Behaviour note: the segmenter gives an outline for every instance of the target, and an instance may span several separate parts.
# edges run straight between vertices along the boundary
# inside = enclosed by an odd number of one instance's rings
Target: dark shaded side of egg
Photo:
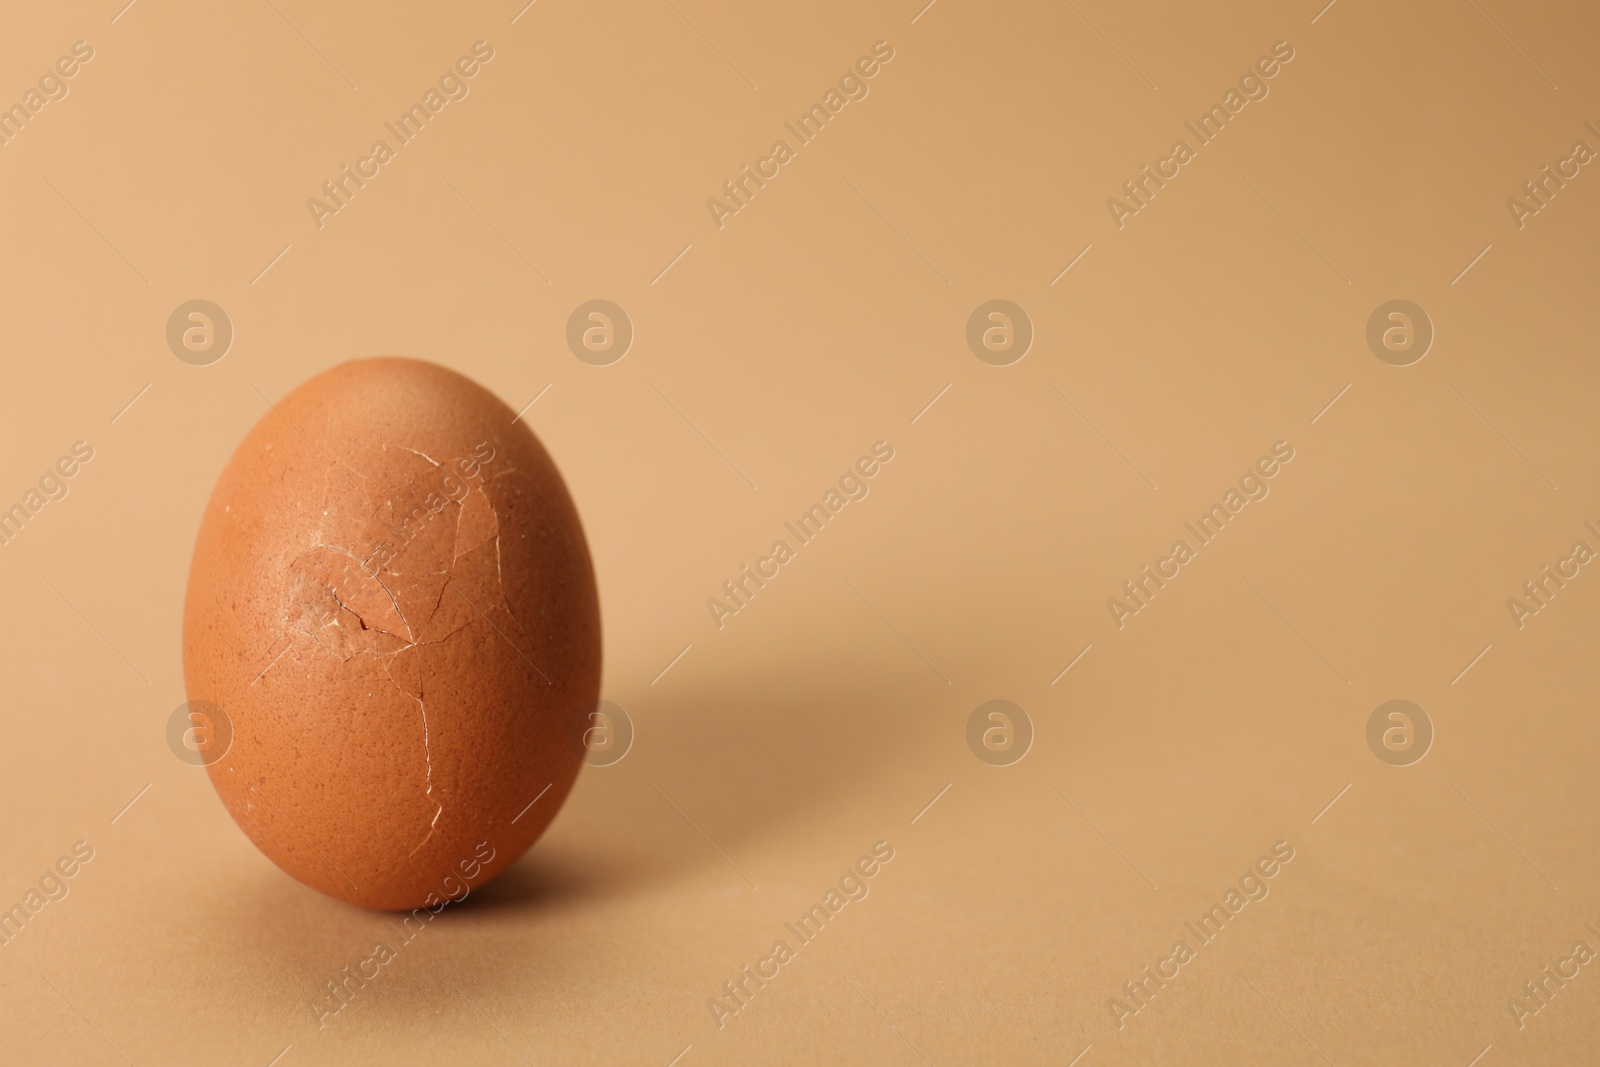
[[[524,423],[490,392],[453,371],[423,361],[384,358],[346,363],[309,380],[265,413],[225,466],[204,513],[191,566],[184,617],[184,669],[189,699],[218,705],[232,723],[232,745],[207,767],[214,786],[234,819],[267,857],[298,880],[333,897],[379,910],[435,906],[484,884],[517,859],[545,830],[571,789],[582,761],[582,735],[599,694],[602,634],[592,565],[576,509],[552,460]]]

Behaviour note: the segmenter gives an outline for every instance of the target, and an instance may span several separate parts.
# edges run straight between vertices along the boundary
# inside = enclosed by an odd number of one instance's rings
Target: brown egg
[[[387,358],[349,362],[311,379],[265,412],[223,469],[202,519],[189,578],[184,625],[184,668],[189,699],[218,705],[232,726],[200,749],[214,786],[237,823],[266,856],[300,881],[331,896],[375,909],[438,907],[497,876],[541,835],[570,791],[583,758],[582,735],[598,699],[602,639],[593,569],[578,515],[558,470],[529,429],[494,395],[456,372],[422,361]]]

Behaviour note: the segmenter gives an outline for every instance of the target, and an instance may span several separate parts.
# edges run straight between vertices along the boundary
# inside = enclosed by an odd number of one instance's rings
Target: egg
[[[576,508],[553,461],[523,421],[488,390],[445,367],[412,359],[382,358],[347,362],[309,380],[268,409],[224,466],[201,520],[187,586],[183,636],[184,675],[190,705],[211,704],[229,729],[211,729],[198,747],[214,788],[240,829],[283,871],[324,894],[372,909],[439,908],[491,880],[526,851],[555,817],[583,765],[583,735],[600,694],[601,629],[592,563]]]

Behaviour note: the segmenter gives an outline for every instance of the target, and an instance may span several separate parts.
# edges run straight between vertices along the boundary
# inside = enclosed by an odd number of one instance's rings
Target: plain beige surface
[[[1600,950],[1594,705],[1600,581],[1585,565],[1520,629],[1506,603],[1581,540],[1600,550],[1593,317],[1600,176],[1585,164],[1519,229],[1506,201],[1600,135],[1596,10],[1580,3],[1113,5],[715,5],[698,2],[318,6],[295,0],[219,5],[116,1],[10,9],[0,39],[0,101],[19,100],[80,39],[95,53],[0,151],[4,389],[0,396],[0,508],[19,501],[78,440],[95,454],[0,552],[6,774],[0,777],[0,907],[19,901],[80,840],[94,855],[0,952],[0,1042],[14,1063],[676,1063],[1536,1064],[1592,1062],[1600,1039],[1600,971],[1585,965],[1519,1026],[1507,1003],[1583,943]],[[225,458],[270,402],[324,367],[374,353],[446,362],[525,413],[572,487],[597,563],[606,641],[604,696],[630,713],[637,738],[622,762],[588,769],[544,840],[505,877],[402,943],[388,919],[317,896],[264,860],[164,737],[181,692],[179,610],[199,511]],[[705,606],[880,439],[895,459],[720,630]],[[1295,458],[1123,628],[1106,605],[1279,440]],[[306,205],[480,39],[495,57],[320,230]],[[1106,205],[1282,40],[1295,57],[1120,230]],[[895,858],[722,1027],[708,1005],[879,840]],[[881,40],[894,57],[720,229],[706,204]],[[1295,857],[1134,1016],[1109,1007],[1279,840]],[[626,308],[636,334],[622,361],[594,367],[567,349],[567,318],[591,298]],[[236,333],[225,359],[192,367],[167,348],[167,318],[193,298],[224,307]],[[1368,316],[1394,298],[1425,308],[1436,334],[1421,362],[1391,367],[1367,348]],[[992,698],[1025,708],[1036,736],[1020,763],[991,767],[967,748],[968,718]],[[967,348],[967,318],[991,298],[1025,308],[1036,336],[1019,363],[993,367]],[[1436,734],[1421,762],[1392,767],[1367,747],[1368,717],[1391,698],[1419,704]],[[395,957],[321,1029],[312,1003],[381,941]]]

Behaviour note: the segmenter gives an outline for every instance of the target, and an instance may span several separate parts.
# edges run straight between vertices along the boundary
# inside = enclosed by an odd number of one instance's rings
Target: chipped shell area
[[[600,630],[593,571],[578,516],[557,469],[531,432],[496,398],[461,375],[417,360],[381,359],[344,364],[313,379],[267,410],[223,470],[202,521],[191,571],[185,613],[184,656],[188,697],[220,704],[233,721],[233,747],[208,769],[223,803],[260,850],[291,875],[328,895],[373,908],[408,909],[452,893],[480,841],[494,848],[494,861],[470,865],[478,887],[516,860],[547,826],[574,782],[582,757],[581,736],[599,692]]]

